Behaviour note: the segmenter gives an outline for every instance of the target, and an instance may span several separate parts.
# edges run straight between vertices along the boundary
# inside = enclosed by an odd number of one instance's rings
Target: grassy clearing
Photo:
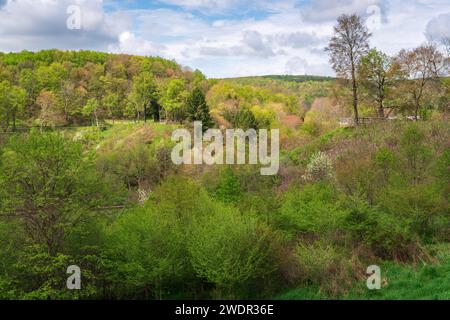
[[[319,300],[323,299],[380,300],[450,300],[450,245],[440,246],[437,258],[440,262],[433,265],[428,265],[422,264],[415,267],[414,266],[400,265],[392,263],[386,263],[381,266],[384,285],[381,290],[367,290],[364,279],[356,284],[348,294],[337,297],[331,297],[323,294],[317,286],[313,286],[296,289],[276,297],[277,300]]]

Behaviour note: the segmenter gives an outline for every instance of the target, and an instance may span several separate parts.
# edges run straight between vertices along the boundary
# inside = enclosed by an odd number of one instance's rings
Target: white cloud
[[[183,0],[161,0],[165,3],[179,6],[190,9],[205,9],[222,10],[229,9],[239,4],[240,0]]]
[[[373,37],[371,41],[372,45],[392,55],[397,53],[403,48],[409,49],[418,46],[427,41],[426,32],[428,23],[437,16],[444,13],[450,12],[450,3],[446,0],[412,0],[407,2],[402,0],[389,0],[389,9],[386,22],[382,24],[381,28],[373,32]]]
[[[125,31],[119,35],[119,40],[117,44],[113,44],[109,45],[108,50],[109,52],[118,53],[123,53],[139,55],[146,55],[157,56],[162,55],[163,45],[158,45],[146,40],[136,36],[136,35],[128,31]]]
[[[197,10],[206,13],[228,14],[233,10],[237,11],[241,14],[254,10],[268,10],[272,12],[277,12],[292,8],[296,5],[296,0],[248,0],[244,1],[240,0],[159,0],[159,2],[177,6],[190,10]]]
[[[429,40],[434,41],[439,41],[444,38],[450,38],[450,12],[446,14],[442,14],[436,17],[429,22],[426,29],[426,35]]]
[[[106,14],[103,9],[103,2],[99,0],[62,0],[58,1],[52,0],[10,0],[0,10],[0,51],[16,51],[25,49],[32,50],[46,49],[50,48],[69,49],[91,48],[104,49],[107,44],[116,40],[119,34],[131,24],[125,14],[119,12]],[[69,30],[66,23],[68,18],[67,8],[75,3],[81,10],[81,30]]]
[[[362,16],[368,16],[373,14],[374,8],[378,7],[380,15],[386,11],[385,1],[381,0],[336,0],[332,1],[326,0],[313,0],[310,4],[306,5],[302,11],[302,15],[305,20],[317,23],[331,21],[335,21],[337,17],[343,14],[351,14],[356,13]]]

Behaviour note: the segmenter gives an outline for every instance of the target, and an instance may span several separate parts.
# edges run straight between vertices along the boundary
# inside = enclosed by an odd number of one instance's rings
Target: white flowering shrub
[[[329,181],[334,180],[334,176],[333,163],[329,156],[322,152],[318,152],[312,156],[308,165],[307,166],[305,175],[303,177],[307,182]]]
[[[149,200],[151,193],[151,192],[144,189],[139,188],[138,191],[138,198],[139,204],[143,205]]]

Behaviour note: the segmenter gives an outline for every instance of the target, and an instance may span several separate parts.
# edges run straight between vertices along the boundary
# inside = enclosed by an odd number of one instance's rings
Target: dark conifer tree
[[[206,102],[205,96],[201,89],[197,87],[192,92],[188,98],[187,102],[188,118],[191,122],[197,121],[201,121],[203,124],[203,129],[206,130],[212,127],[214,123],[213,122],[209,112],[209,108]]]

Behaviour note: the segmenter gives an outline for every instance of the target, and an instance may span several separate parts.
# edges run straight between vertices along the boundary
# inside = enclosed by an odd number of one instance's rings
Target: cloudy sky
[[[372,45],[392,55],[402,48],[410,48],[427,41],[450,35],[450,0],[242,0],[40,0],[0,0],[0,51],[36,50],[53,48],[64,49],[87,49],[144,55],[156,55],[175,60],[183,65],[200,69],[210,77],[224,77],[272,74],[303,74],[334,75],[328,64],[328,57],[323,51],[331,34],[336,18],[343,13],[357,13],[367,18],[367,23],[373,34]],[[81,29],[67,28],[67,19],[73,22],[77,12],[79,7]]]

